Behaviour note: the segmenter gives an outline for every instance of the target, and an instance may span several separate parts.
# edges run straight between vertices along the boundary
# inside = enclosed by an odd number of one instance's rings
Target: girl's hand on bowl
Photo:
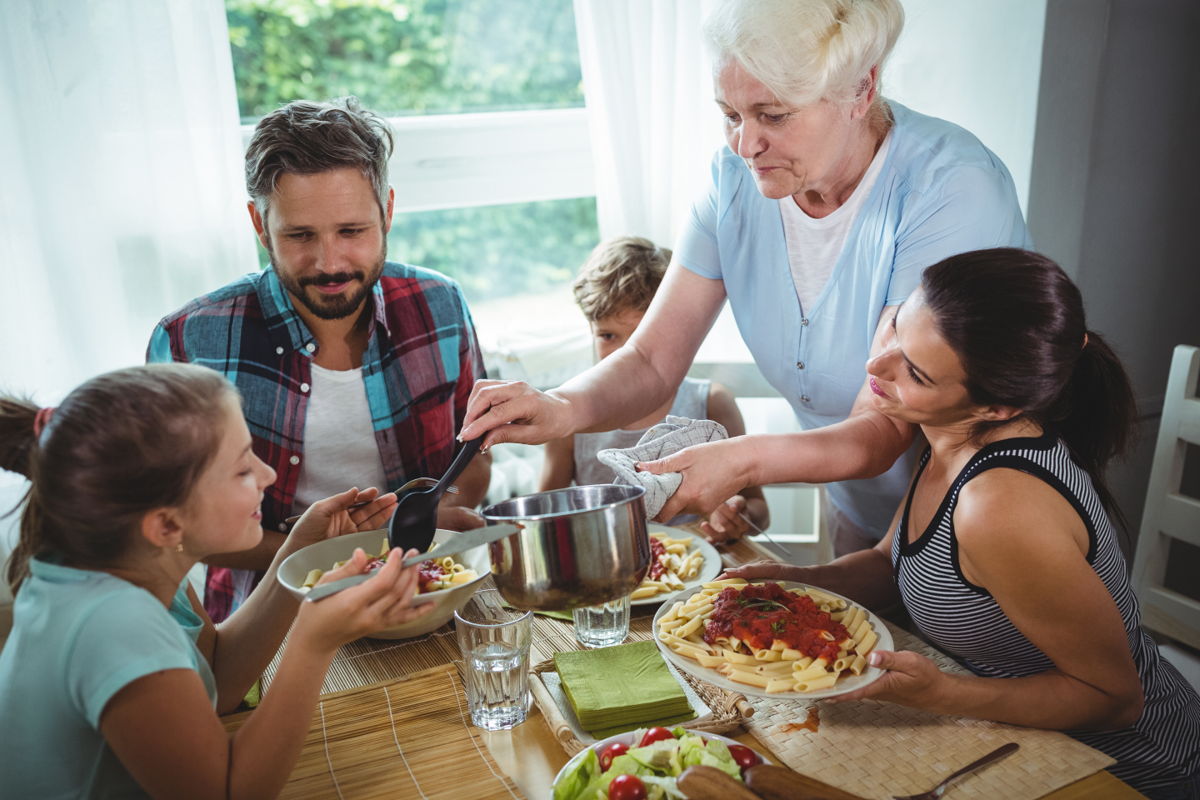
[[[292,528],[288,538],[289,552],[326,539],[350,533],[385,528],[397,503],[395,492],[381,493],[374,487],[361,490],[354,488],[315,503],[305,512]]]
[[[412,602],[418,591],[418,564],[406,568],[401,565],[404,558],[417,554],[416,550],[404,552],[397,548],[390,551],[384,564],[369,580],[315,603],[302,603],[298,617],[296,635],[322,651],[330,652],[351,641],[416,619],[433,610],[433,603],[413,606]],[[324,574],[317,585],[361,574],[367,571],[370,559],[362,549],[356,549],[350,559],[340,567]]]

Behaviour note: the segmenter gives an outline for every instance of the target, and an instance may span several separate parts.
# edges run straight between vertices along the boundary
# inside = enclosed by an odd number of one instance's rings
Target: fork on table
[[[928,791],[914,795],[898,796],[893,796],[893,800],[939,800],[950,783],[958,778],[1003,758],[1019,749],[1019,744],[1010,742],[992,751],[948,776],[937,785]]]

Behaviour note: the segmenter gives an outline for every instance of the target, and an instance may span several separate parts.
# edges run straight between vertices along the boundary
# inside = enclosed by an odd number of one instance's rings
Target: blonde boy
[[[624,345],[640,323],[662,279],[672,252],[640,237],[620,237],[597,245],[583,266],[573,286],[576,301],[590,324],[597,359],[603,359]],[[595,433],[580,433],[547,443],[540,491],[571,486],[613,482],[615,473],[595,457],[600,449],[633,447],[647,429],[671,414],[695,419],[706,418],[721,423],[732,437],[745,434],[745,423],[729,390],[718,383],[685,377],[674,398],[624,429]],[[761,529],[769,525],[769,513],[760,487],[748,487],[715,509],[701,527],[705,535],[713,542],[733,541],[752,531],[750,520]],[[672,523],[688,521],[677,518]]]

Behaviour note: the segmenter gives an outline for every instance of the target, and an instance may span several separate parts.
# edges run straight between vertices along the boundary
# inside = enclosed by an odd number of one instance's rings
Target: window
[[[356,94],[368,108],[389,116],[583,107],[583,95],[571,0],[227,0],[226,4],[241,114],[250,123],[282,104],[301,97],[317,99]]]
[[[459,280],[473,308],[502,300],[561,292],[598,238],[590,148],[571,0],[226,0],[230,42],[246,140],[261,115],[295,98],[322,99],[353,94],[367,107],[388,117],[397,139],[389,175],[396,194],[396,213],[389,241],[389,258],[434,268]],[[499,332],[480,329],[485,345]]]

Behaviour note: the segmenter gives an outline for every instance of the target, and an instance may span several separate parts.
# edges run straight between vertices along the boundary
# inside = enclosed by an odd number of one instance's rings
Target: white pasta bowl
[[[477,573],[476,579],[453,587],[417,595],[421,603],[434,603],[434,609],[418,619],[372,634],[372,638],[389,639],[409,638],[429,633],[449,621],[455,612],[466,604],[491,570],[487,545],[481,545],[461,553],[453,554],[455,560]],[[361,548],[369,555],[377,555],[388,534],[385,529],[343,535],[308,546],[287,557],[280,565],[276,578],[284,587],[300,598],[306,596],[302,586],[311,569],[331,570],[336,562],[348,559],[356,548]],[[452,531],[437,529],[433,547],[458,535]]]

